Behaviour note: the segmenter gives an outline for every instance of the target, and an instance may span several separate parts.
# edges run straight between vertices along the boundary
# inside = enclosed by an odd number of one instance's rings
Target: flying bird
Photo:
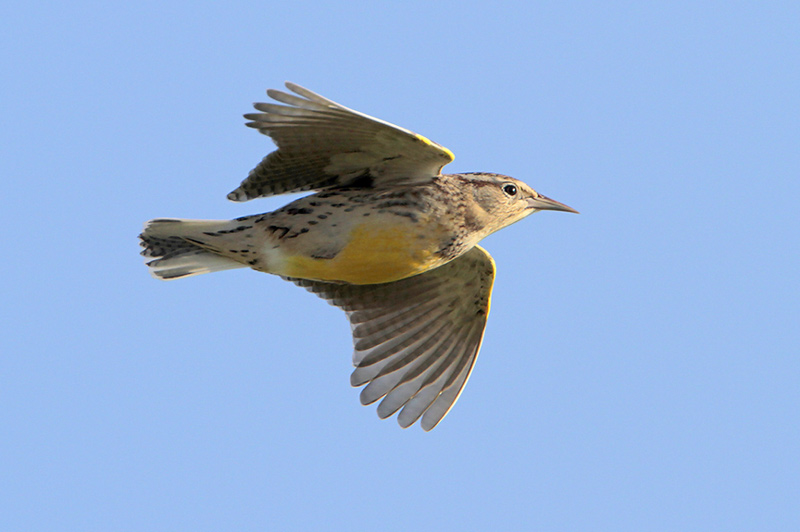
[[[155,219],[147,222],[139,239],[151,273],[158,279],[171,280],[204,273],[244,267],[281,276],[344,310],[350,321],[354,344],[352,386],[363,387],[360,398],[363,405],[381,400],[376,412],[384,419],[399,411],[397,421],[404,429],[418,421],[427,432],[440,422],[456,402],[474,367],[486,326],[495,271],[494,259],[478,244],[485,237],[540,210],[578,212],[539,193],[515,178],[495,173],[441,174],[444,166],[454,160],[453,152],[421,135],[348,108],[288,81],[289,93],[270,89],[266,92],[276,103],[255,103],[257,112],[245,115],[249,126],[270,137],[278,147],[257,165],[227,199],[238,202],[291,192],[313,192],[274,211],[230,220]]]

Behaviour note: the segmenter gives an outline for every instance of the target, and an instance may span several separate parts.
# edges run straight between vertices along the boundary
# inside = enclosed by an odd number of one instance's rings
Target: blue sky
[[[532,2],[502,5],[456,2],[168,2],[13,2],[0,8],[0,98],[5,240],[0,334],[0,529],[33,531],[478,530],[618,531],[737,530],[797,531],[800,527],[800,303],[800,183],[800,8],[796,2]],[[279,278],[240,269],[163,284],[149,277],[138,253],[136,234],[153,217],[229,218],[271,210],[288,201],[279,197],[235,205],[224,198],[273,145],[243,123],[242,112],[290,79],[349,106],[421,133],[456,152],[448,171],[493,171],[513,175],[582,214],[540,213],[490,237],[483,243],[499,264],[492,310],[480,358],[466,390],[447,418],[431,433],[380,420],[349,385],[351,342],[343,313]]]

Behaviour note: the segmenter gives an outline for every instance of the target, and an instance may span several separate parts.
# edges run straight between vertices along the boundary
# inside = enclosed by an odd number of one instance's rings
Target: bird
[[[345,311],[350,323],[354,346],[351,385],[362,388],[359,399],[364,406],[382,400],[376,410],[382,420],[397,413],[397,421],[404,429],[419,421],[423,430],[430,431],[446,416],[460,395],[472,371],[483,340],[496,270],[493,258],[478,244],[483,238],[540,210],[579,212],[541,194],[520,180],[501,174],[483,172],[442,174],[443,167],[454,160],[453,152],[421,135],[346,107],[294,83],[286,82],[286,92],[269,88],[267,92],[273,103],[254,103],[256,112],[245,114],[246,125],[271,138],[278,148],[267,155],[227,197],[235,203],[287,193],[309,192],[275,211],[228,220],[153,219],[147,222],[139,238],[151,274],[158,279],[169,280],[241,267],[281,276]]]

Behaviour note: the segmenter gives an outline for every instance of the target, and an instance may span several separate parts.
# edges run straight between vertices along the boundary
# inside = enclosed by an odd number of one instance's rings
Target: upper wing
[[[490,305],[490,300],[495,271],[494,262],[486,251],[477,246],[462,256],[438,268],[413,277],[385,284],[367,285],[334,284],[300,279],[289,279],[346,311],[351,324],[354,343],[353,363],[357,367],[351,376],[352,386],[368,385],[361,391],[361,402],[366,405],[383,398],[377,410],[381,418],[389,417],[400,409],[397,422],[405,429],[422,416],[421,425],[426,432],[435,427],[455,403],[467,381],[476,360],[482,340]]]
[[[250,121],[247,125],[272,138],[279,148],[267,156],[260,163],[228,198],[234,201],[241,201],[278,194],[350,185],[365,179],[374,184],[396,184],[428,181],[440,173],[443,166],[455,159],[451,151],[421,136],[405,129],[347,108],[288,81],[286,87],[299,96],[271,89],[266,92],[273,99],[286,105],[267,103],[256,103],[253,107],[262,112],[243,115]]]

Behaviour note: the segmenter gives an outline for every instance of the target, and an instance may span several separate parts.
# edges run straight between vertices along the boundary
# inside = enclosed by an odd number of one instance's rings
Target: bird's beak
[[[540,194],[536,197],[528,198],[528,204],[530,208],[538,210],[551,210],[575,213],[579,213],[578,211],[564,204],[549,198]]]

